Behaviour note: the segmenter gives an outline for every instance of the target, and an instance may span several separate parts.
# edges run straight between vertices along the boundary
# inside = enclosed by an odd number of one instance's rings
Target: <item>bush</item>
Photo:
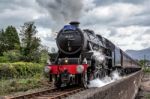
[[[39,73],[41,73],[39,74],[43,73],[43,65],[41,64],[33,63],[21,62],[17,62],[15,63],[0,63],[0,79],[4,79],[15,78],[24,78],[31,77]]]
[[[39,51],[35,51],[27,55],[23,55],[22,53],[22,56],[20,58],[21,61],[30,62],[34,62],[39,63],[40,61],[41,53]]]
[[[146,73],[150,73],[150,67],[146,67],[142,70]]]
[[[21,54],[20,54],[19,50],[11,50],[7,52],[5,52],[3,53],[4,57],[6,57],[9,62],[15,62],[20,61]]]
[[[0,56],[0,63],[5,63],[9,62],[9,59],[5,56]]]
[[[47,61],[48,58],[49,60],[48,52],[46,51],[41,51],[40,63],[41,63],[45,64]]]

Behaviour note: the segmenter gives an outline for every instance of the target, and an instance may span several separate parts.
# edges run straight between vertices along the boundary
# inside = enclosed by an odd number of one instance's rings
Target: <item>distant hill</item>
[[[147,49],[137,50],[126,50],[125,52],[131,56],[132,58],[137,59],[139,60],[144,59],[144,55],[145,55],[147,60],[150,60],[150,48],[145,48]]]

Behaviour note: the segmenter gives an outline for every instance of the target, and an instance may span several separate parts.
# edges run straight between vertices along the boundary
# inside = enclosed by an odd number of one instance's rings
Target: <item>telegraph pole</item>
[[[144,55],[144,69],[146,66],[145,67],[146,62],[146,55]]]

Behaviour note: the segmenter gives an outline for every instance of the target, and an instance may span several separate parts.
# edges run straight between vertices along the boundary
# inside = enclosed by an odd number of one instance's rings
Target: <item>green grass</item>
[[[144,99],[150,99],[150,94],[146,94],[144,97]]]
[[[23,79],[24,78],[20,79],[16,79],[4,80],[0,80],[0,95],[5,95],[10,94],[15,92],[26,91],[30,89],[38,88],[44,86],[45,86],[46,83],[48,83],[47,77],[46,79],[43,75],[38,74],[40,75],[35,75],[34,77]]]
[[[144,73],[150,73],[150,67],[146,67],[143,69]]]
[[[0,56],[0,63],[8,63],[9,61],[7,57],[5,56]]]

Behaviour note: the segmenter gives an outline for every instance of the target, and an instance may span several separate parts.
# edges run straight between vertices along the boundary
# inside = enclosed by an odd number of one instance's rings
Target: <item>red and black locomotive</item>
[[[106,76],[111,74],[111,72],[117,69],[121,74],[128,73],[135,71],[140,69],[137,62],[135,61],[120,49],[113,44],[112,42],[98,34],[95,34],[94,31],[87,29],[81,30],[79,27],[79,22],[70,22],[70,25],[65,25],[59,32],[57,36],[56,41],[58,48],[58,53],[57,53],[55,58],[52,58],[53,54],[50,59],[51,62],[52,63],[45,67],[45,72],[49,73],[51,81],[52,80],[54,80],[56,88],[67,86],[73,84],[81,85],[82,86],[87,87],[88,84],[90,80],[92,80],[96,78],[102,78]]]

